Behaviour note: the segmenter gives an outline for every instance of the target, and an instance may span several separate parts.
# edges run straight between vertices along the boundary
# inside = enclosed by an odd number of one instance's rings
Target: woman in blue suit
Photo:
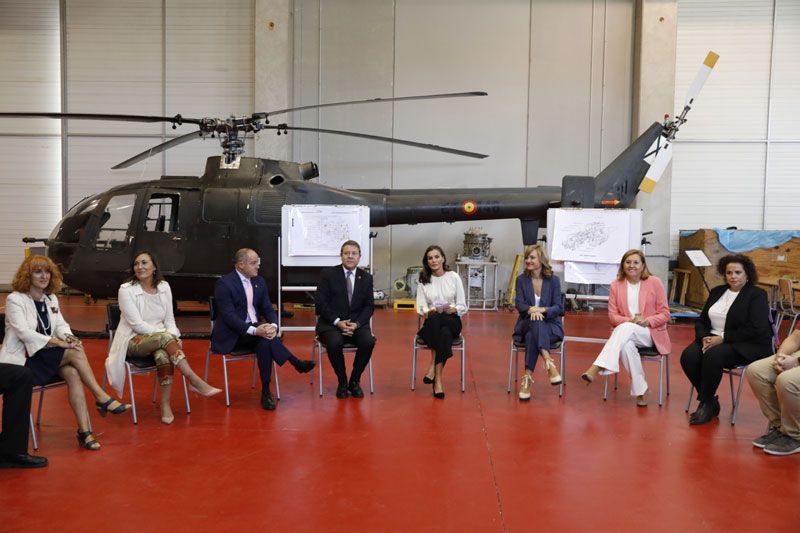
[[[554,276],[545,251],[540,244],[525,246],[524,253],[525,271],[516,278],[516,289],[515,306],[520,315],[514,329],[513,337],[515,341],[525,343],[526,350],[525,359],[525,373],[522,377],[519,393],[520,400],[529,400],[531,396],[532,374],[540,353],[551,384],[556,385],[560,384],[562,379],[550,354],[551,346],[563,339],[564,335],[561,318],[563,311],[559,277]]]

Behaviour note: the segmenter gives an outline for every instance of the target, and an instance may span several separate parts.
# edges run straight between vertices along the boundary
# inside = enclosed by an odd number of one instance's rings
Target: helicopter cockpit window
[[[101,213],[97,210],[102,199],[97,197],[92,197],[83,200],[71,208],[63,218],[61,224],[50,237],[51,239],[65,243],[78,243],[82,240],[89,222],[93,216],[97,216]]]
[[[147,214],[145,220],[145,230],[153,232],[174,232],[178,230],[178,218],[179,194],[153,194],[148,203]]]
[[[136,194],[129,194],[111,197],[100,218],[100,229],[95,246],[97,250],[110,250],[124,247],[127,243],[127,234],[131,221],[136,200]]]

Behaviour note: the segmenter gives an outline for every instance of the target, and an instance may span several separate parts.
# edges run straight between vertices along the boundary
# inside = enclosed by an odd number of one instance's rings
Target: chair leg
[[[183,388],[184,392],[186,409],[186,413],[189,414],[191,413],[191,410],[187,384],[186,377],[182,375]]]
[[[322,370],[322,347],[320,342],[317,342],[316,344],[318,360],[319,378],[319,396],[322,397],[323,393]]]
[[[411,391],[415,390],[416,363],[417,357],[417,349],[416,336],[413,341],[412,352],[412,356],[411,379]]]
[[[733,408],[731,421],[731,425],[735,425],[735,423],[741,398],[742,391],[744,379],[744,370],[742,370],[742,374],[739,375],[739,382],[738,389],[735,402]],[[731,379],[732,382],[732,376]]]
[[[224,386],[225,390],[225,394],[226,406],[230,407],[229,386],[227,368],[227,358],[225,354],[222,355],[223,366]]]
[[[35,429],[32,414],[29,413],[29,424],[31,435],[32,442],[34,451],[38,450],[38,443]]]
[[[669,396],[670,394],[670,384],[669,363],[669,355],[671,354],[667,354],[664,356],[666,359],[666,395]]]
[[[277,365],[273,362],[272,367],[273,365],[274,378],[276,389],[276,400],[280,400],[281,395],[280,394],[280,388],[278,372]]]
[[[509,395],[511,391],[512,381],[512,374],[513,364],[515,357],[515,352],[514,347],[515,349],[513,338],[511,342],[511,347],[509,357],[508,381],[507,386],[507,392]]]
[[[462,351],[461,358],[461,393],[465,392],[465,362],[466,342],[462,336],[461,353]]]
[[[733,375],[731,372],[732,369],[728,371],[729,378],[729,382],[731,401],[731,405],[734,406],[735,402],[735,398],[733,380]]]
[[[40,393],[39,397],[39,401],[37,411],[36,425],[39,426],[40,424],[42,413],[43,404],[44,396],[44,390],[41,390]]]
[[[659,391],[658,404],[660,408],[663,404],[663,396],[664,374],[664,358],[662,355],[659,359]]]
[[[565,366],[565,346],[566,342],[562,340],[562,343],[560,349],[560,370],[563,376],[568,376]],[[559,397],[562,397],[566,380],[562,378],[562,382],[559,386]]]
[[[132,375],[130,365],[126,362],[127,377],[129,386],[129,390],[131,399],[131,404],[132,420],[134,424],[138,424],[138,419],[136,407],[134,388],[132,380]]]
[[[608,396],[608,375],[605,375],[604,378],[604,393],[603,400],[606,401]]]
[[[694,390],[694,386],[690,384],[690,388],[686,406],[685,408],[685,412],[689,412],[691,406],[692,398]]]
[[[369,364],[369,369],[370,389],[370,394],[374,394],[373,370],[372,357],[370,357]]]

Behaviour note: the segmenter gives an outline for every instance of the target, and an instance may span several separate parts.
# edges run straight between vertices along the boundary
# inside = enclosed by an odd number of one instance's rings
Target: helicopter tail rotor
[[[680,114],[673,121],[666,115],[662,133],[651,145],[644,157],[644,161],[649,164],[649,168],[638,189],[648,193],[652,192],[663,174],[672,157],[673,151],[673,141],[681,126],[687,121],[686,116],[691,109],[694,100],[698,95],[720,56],[713,51],[709,51],[688,90],[684,107]]]

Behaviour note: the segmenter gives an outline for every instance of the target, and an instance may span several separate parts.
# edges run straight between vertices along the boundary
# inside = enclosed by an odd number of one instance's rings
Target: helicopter
[[[270,117],[304,109],[408,100],[486,96],[483,91],[373,99],[302,106],[229,119],[71,113],[0,113],[0,118],[41,118],[171,123],[173,129],[190,123],[198,129],[144,151],[112,168],[125,168],[187,141],[210,136],[218,136],[223,155],[208,157],[202,177],[164,176],[157,180],[122,185],[81,200],[66,213],[47,238],[24,238],[24,242],[46,242],[46,254],[58,265],[68,286],[97,298],[114,297],[126,277],[135,251],[147,249],[157,254],[161,270],[177,300],[204,300],[213,292],[216,279],[231,270],[231,259],[238,248],[251,247],[263,257],[274,257],[281,228],[281,209],[284,204],[359,205],[369,206],[371,228],[405,224],[503,219],[520,219],[524,245],[535,243],[549,207],[624,208],[632,204],[639,190],[651,192],[673,154],[670,146],[718,56],[711,51],[691,87],[680,116],[652,124],[597,176],[563,176],[562,186],[488,189],[344,189],[331,187],[312,181],[320,175],[316,164],[243,157],[245,136],[269,129],[285,135],[290,131],[308,131],[356,137],[432,150],[468,158],[485,159],[485,154],[417,142],[346,131],[291,126],[285,123],[271,124]],[[314,286],[317,280],[318,268],[293,268],[282,271],[285,284]],[[277,297],[277,261],[264,261],[261,273],[268,281],[272,298]]]

